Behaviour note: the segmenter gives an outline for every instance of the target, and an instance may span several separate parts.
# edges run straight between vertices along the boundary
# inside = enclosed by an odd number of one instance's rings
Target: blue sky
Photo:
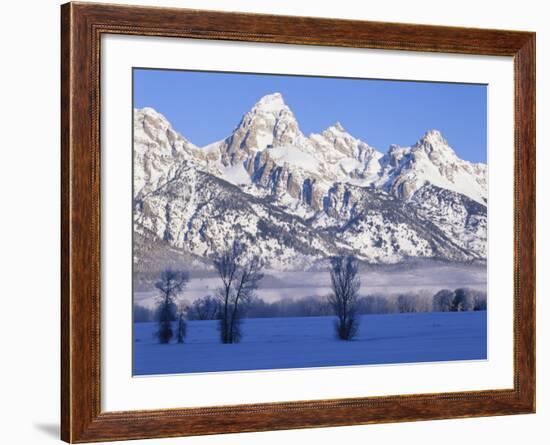
[[[385,153],[390,144],[413,145],[428,129],[439,129],[461,158],[476,162],[486,162],[487,119],[486,118],[486,85],[312,77],[168,70],[134,69],[134,108],[152,107],[165,116],[177,131],[199,147],[226,137],[239,122],[242,116],[264,95],[279,92],[294,113],[303,134],[318,133],[339,120],[349,133]]]

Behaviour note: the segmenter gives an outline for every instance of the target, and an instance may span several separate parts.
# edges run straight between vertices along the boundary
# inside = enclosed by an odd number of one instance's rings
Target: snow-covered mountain
[[[153,261],[160,264],[164,258],[183,255],[190,261],[205,262],[237,237],[248,246],[249,253],[259,255],[269,267],[280,269],[304,268],[337,253],[352,253],[369,263],[394,263],[409,258],[435,258],[456,261],[484,260],[486,255],[486,210],[487,188],[485,164],[474,164],[459,158],[437,130],[428,131],[415,145],[408,147],[393,146],[384,154],[348,133],[338,122],[321,133],[304,136],[294,115],[278,92],[261,98],[239,123],[227,138],[204,147],[198,147],[176,132],[161,114],[150,108],[136,109],[134,113],[134,228],[137,242],[135,262]]]
[[[448,144],[439,131],[431,130],[426,133],[413,147],[407,147],[391,146],[388,152],[381,161],[382,169],[378,172],[380,177],[376,180],[376,184],[398,197],[410,199],[418,189],[428,183],[465,195],[478,202],[485,204],[487,197],[487,164],[473,163],[460,159]]]

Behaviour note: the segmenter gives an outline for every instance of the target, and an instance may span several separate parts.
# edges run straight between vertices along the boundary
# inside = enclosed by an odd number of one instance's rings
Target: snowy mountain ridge
[[[397,262],[410,257],[439,258],[455,261],[485,260],[486,232],[487,167],[460,159],[437,130],[430,130],[412,147],[391,146],[386,155],[349,134],[339,121],[319,134],[303,135],[294,115],[279,93],[263,96],[242,118],[231,134],[222,140],[201,148],[176,132],[165,117],[151,108],[135,109],[134,114],[134,230],[150,242],[161,241],[163,245],[206,260],[235,237],[241,238],[272,267],[280,269],[309,266],[316,261],[342,251],[356,254],[363,261],[378,263]]]

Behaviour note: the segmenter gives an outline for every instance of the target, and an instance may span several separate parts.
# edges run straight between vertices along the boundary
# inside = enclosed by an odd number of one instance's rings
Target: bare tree
[[[220,303],[220,331],[222,343],[233,343],[229,337],[229,326],[230,322],[229,318],[231,301],[234,286],[234,282],[237,278],[237,273],[238,267],[237,263],[239,254],[239,248],[235,242],[231,247],[223,252],[219,257],[214,260],[214,265],[219,275],[222,282],[222,286],[219,291]]]
[[[259,259],[255,256],[247,261],[243,246],[235,242],[214,261],[214,265],[222,282],[222,286],[219,291],[220,306],[219,310],[221,343],[238,343],[241,338],[241,320],[247,303],[251,301],[258,286],[259,281],[263,278]]]
[[[173,336],[172,321],[175,317],[176,313],[178,295],[182,292],[189,280],[189,275],[186,271],[180,270],[167,269],[161,272],[160,279],[155,283],[155,287],[160,291],[160,295],[158,299],[158,329],[155,334],[160,343],[169,343]]]
[[[436,293],[433,297],[433,311],[440,312],[449,312],[454,310],[454,303],[453,303],[455,295],[454,291],[447,289],[442,289]]]
[[[470,311],[474,310],[474,304],[475,304],[473,292],[469,289],[465,288],[459,288],[455,290],[455,296],[453,301],[454,307],[456,311]]]
[[[368,295],[359,299],[358,300],[358,313],[363,314],[382,314],[391,313],[396,311],[396,304],[391,300],[387,297],[380,295]]]
[[[487,310],[487,297],[486,292],[480,291],[478,291],[474,298],[474,306],[473,310],[476,311],[482,311]]]
[[[337,317],[335,327],[338,338],[342,340],[351,340],[357,333],[359,322],[357,315],[357,309],[358,293],[360,286],[360,280],[358,276],[358,264],[357,259],[351,256],[340,256],[331,258],[330,263],[331,265],[330,274],[333,293],[328,297],[328,301],[334,313]]]
[[[187,311],[187,315],[188,319],[193,320],[214,320],[218,318],[219,310],[220,305],[218,299],[212,296],[208,295],[197,299],[188,307]]]
[[[409,313],[418,312],[417,307],[417,301],[418,299],[416,295],[410,294],[400,294],[397,299],[397,307],[399,313]]]
[[[181,311],[178,316],[177,340],[177,343],[183,343],[186,335],[186,323],[184,317],[184,315]]]
[[[187,326],[185,318],[185,314],[187,310],[186,304],[180,303],[179,307],[178,316],[178,324],[176,337],[177,339],[177,343],[183,343],[186,335],[187,330]]]

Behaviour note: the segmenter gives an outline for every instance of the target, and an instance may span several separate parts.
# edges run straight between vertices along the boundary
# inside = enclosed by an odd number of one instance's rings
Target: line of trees
[[[242,336],[241,323],[249,303],[255,298],[255,292],[263,275],[259,258],[255,256],[249,258],[241,244],[234,242],[230,247],[213,260],[213,264],[222,284],[215,296],[207,296],[195,301],[191,306],[184,305],[181,300],[181,296],[189,280],[189,273],[185,270],[167,269],[161,272],[159,279],[154,285],[159,292],[155,309],[151,310],[138,305],[134,306],[134,321],[150,321],[154,319],[158,325],[154,334],[160,344],[168,344],[175,336],[177,343],[183,343],[187,332],[186,319],[195,319],[202,320],[215,319],[219,320],[220,342],[227,344],[239,342]],[[177,322],[176,330],[173,329],[173,322]]]
[[[334,315],[335,319],[334,328],[337,339],[348,341],[354,338],[359,329],[360,315],[373,314],[427,312],[450,312],[487,310],[486,293],[465,288],[439,290],[435,295],[412,293],[401,293],[393,296],[377,295],[359,296],[360,285],[358,260],[352,256],[339,256],[331,258],[329,272],[332,291],[326,298],[308,297],[297,299],[286,299],[268,303],[254,295],[263,276],[260,260],[257,256],[249,256],[241,244],[235,242],[212,261],[221,283],[216,294],[204,296],[185,306],[181,301],[181,296],[189,280],[189,273],[184,270],[167,269],[161,272],[159,279],[154,285],[159,292],[156,307],[152,310],[138,305],[134,305],[134,321],[156,321],[158,325],[155,335],[160,343],[169,343],[175,336],[177,343],[183,343],[187,332],[186,320],[217,320],[221,342],[225,344],[239,343],[243,335],[242,322],[243,317],[258,318],[320,316]],[[173,322],[177,324],[174,332]]]
[[[487,309],[487,300],[486,293],[476,292],[470,289],[464,288],[460,288],[453,291],[448,289],[444,289],[438,292],[434,295],[432,305],[434,311],[441,312],[479,311]]]
[[[435,295],[425,292],[414,293],[410,292],[393,295],[382,294],[361,296],[357,300],[357,311],[358,315],[428,312],[453,312],[461,310],[481,311],[486,310],[487,306],[486,292],[467,288],[460,288],[455,290],[445,289],[438,291]],[[333,315],[333,311],[326,298],[315,296],[308,296],[300,298],[289,297],[269,302],[255,296],[241,309],[245,318],[271,318],[325,316]],[[219,320],[219,299],[213,295],[209,295],[197,299],[189,304],[184,306],[183,311],[187,320]],[[152,309],[136,304],[134,308],[134,322],[152,322],[159,321],[158,308]],[[463,294],[471,294],[474,304],[456,304],[464,299]],[[177,321],[177,311],[172,314],[172,321]],[[455,303],[455,294],[460,295]],[[466,297],[467,303],[470,297]]]
[[[441,312],[465,310],[479,311],[487,308],[486,292],[464,288],[453,290],[442,290],[433,295],[429,293],[402,293],[394,295],[368,295],[357,298],[356,310],[358,315],[429,312]],[[307,296],[300,298],[284,298],[271,302],[267,302],[259,298],[254,298],[248,303],[245,313],[246,318],[310,317],[315,316],[329,316],[335,314],[327,299],[316,296]],[[187,307],[186,312],[188,320],[215,320],[219,318],[217,314],[218,308],[217,301],[214,297],[208,296],[196,300]],[[454,304],[442,309],[437,302],[439,292],[444,292],[452,297],[449,299],[453,302],[455,293],[459,295],[466,293],[473,295],[474,307]],[[145,317],[142,321],[153,321],[154,314],[150,311],[149,318]]]

